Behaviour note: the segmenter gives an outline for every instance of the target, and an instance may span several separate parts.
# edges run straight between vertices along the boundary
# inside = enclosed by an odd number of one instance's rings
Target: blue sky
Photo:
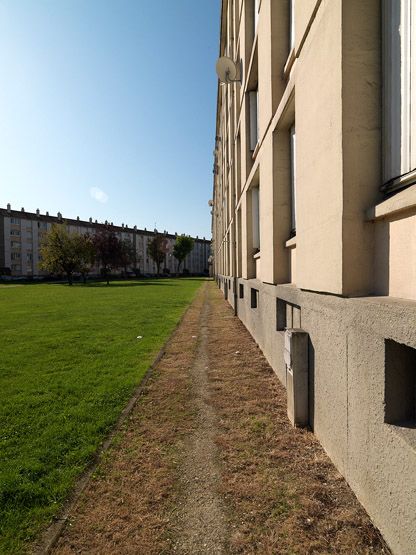
[[[64,216],[105,220],[151,229],[156,225],[158,229],[210,237],[210,215],[207,203],[212,194],[212,172],[215,129],[216,86],[215,62],[218,54],[219,17],[219,0],[0,0],[0,207],[11,202],[13,208],[33,211],[37,208],[55,215],[60,210]]]

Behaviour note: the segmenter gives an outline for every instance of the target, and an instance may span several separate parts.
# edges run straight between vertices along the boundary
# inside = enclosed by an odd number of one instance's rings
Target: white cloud
[[[107,202],[109,197],[106,193],[99,188],[97,187],[91,187],[90,190],[90,194],[92,198],[103,204]]]

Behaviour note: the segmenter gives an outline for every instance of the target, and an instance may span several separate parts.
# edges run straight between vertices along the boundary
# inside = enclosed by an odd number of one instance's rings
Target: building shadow
[[[313,432],[314,428],[314,424],[315,402],[315,350],[309,334],[308,349],[308,360],[309,370],[308,374],[309,398],[309,404],[308,408],[309,414],[309,425]]]

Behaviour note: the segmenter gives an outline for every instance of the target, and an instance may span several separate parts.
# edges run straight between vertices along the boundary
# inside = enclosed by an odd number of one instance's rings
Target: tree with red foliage
[[[92,238],[97,260],[101,267],[102,274],[106,279],[108,286],[109,284],[109,277],[111,270],[119,267],[122,262],[122,243],[109,225],[102,225]]]

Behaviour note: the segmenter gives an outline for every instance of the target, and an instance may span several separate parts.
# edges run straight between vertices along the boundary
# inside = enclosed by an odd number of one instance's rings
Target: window
[[[241,192],[241,139],[240,132],[237,137],[236,146],[236,190],[237,200],[239,199]]]
[[[291,236],[296,236],[296,135],[295,126],[293,125],[290,130],[290,170],[291,192]]]
[[[259,187],[253,187],[251,191],[252,205],[252,245],[254,250],[258,252],[260,249],[260,206],[259,191]]]
[[[19,272],[21,271],[21,265],[19,264],[12,264],[11,267],[12,271]]]
[[[413,0],[383,0],[383,175],[383,190],[392,190],[416,181],[416,112],[411,109],[416,103],[416,73],[415,69],[416,59],[416,5]]]
[[[244,298],[244,286],[243,284],[239,284],[239,298],[242,299]]]
[[[13,224],[20,225],[20,218],[11,218],[11,224]]]
[[[289,50],[292,50],[295,46],[295,0],[289,0],[289,5],[290,3],[289,10],[289,16],[290,20],[289,22],[290,26],[289,35]]]
[[[16,236],[20,236],[21,234],[20,230],[11,230],[10,233],[10,235]]]
[[[29,253],[26,253],[26,258],[27,262],[32,262],[33,260],[33,254],[31,252],[27,252]]]
[[[21,256],[22,255],[18,252],[12,252],[11,255],[11,260],[20,260]]]
[[[258,89],[248,92],[249,98],[250,125],[250,150],[253,151],[255,150],[258,140],[259,133],[258,130]]]
[[[254,0],[254,37],[257,31],[258,22],[259,14],[259,0]]]
[[[11,241],[11,248],[21,248],[21,243],[17,241]]]

